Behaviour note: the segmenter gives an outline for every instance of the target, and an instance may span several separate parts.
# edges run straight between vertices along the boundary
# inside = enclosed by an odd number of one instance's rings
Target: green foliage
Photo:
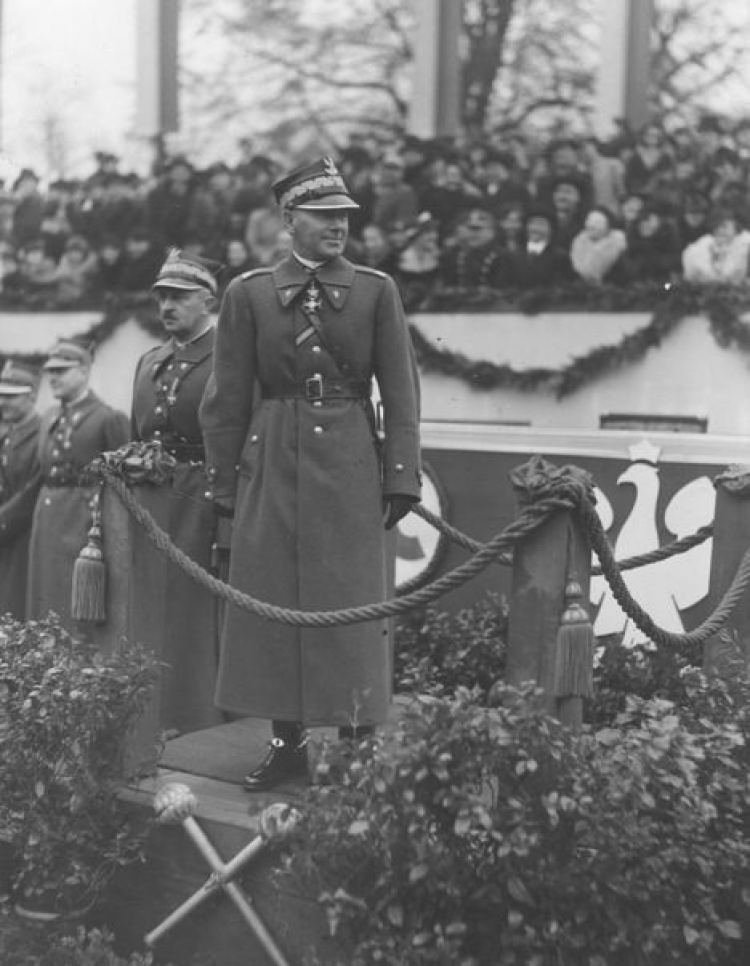
[[[506,602],[497,594],[489,593],[475,605],[452,616],[432,609],[407,614],[397,625],[395,652],[395,678],[397,691],[440,694],[449,693],[458,687],[477,689],[479,700],[486,701],[493,686],[504,678],[507,652],[506,646],[508,611]]]
[[[118,655],[105,659],[81,641],[72,639],[55,619],[23,624],[6,617],[0,621],[0,680],[4,687],[4,719],[0,743],[0,821],[10,834],[18,857],[17,892],[24,904],[42,901],[56,910],[93,904],[119,867],[139,857],[144,828],[117,795],[122,779],[122,743],[147,702],[157,674],[153,658],[140,648],[123,648]]]
[[[152,966],[153,957],[150,953],[142,954],[136,951],[126,957],[119,956],[114,950],[114,938],[108,930],[95,928],[88,930],[80,925],[74,932],[69,925],[59,926],[34,926],[12,916],[6,912],[0,912],[0,962],[5,966]]]
[[[320,896],[339,947],[338,964],[404,966],[438,963],[453,966],[734,966],[746,962],[749,894],[746,883],[750,846],[746,831],[750,807],[745,731],[724,718],[739,709],[727,688],[697,676],[690,685],[700,715],[681,717],[674,703],[633,699],[612,726],[576,737],[540,711],[531,696],[496,686],[493,707],[478,706],[473,695],[459,688],[452,697],[414,699],[391,734],[359,745],[338,785],[313,788],[286,872]]]

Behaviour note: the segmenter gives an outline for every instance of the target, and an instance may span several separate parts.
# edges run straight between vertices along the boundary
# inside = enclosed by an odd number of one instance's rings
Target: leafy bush
[[[486,700],[495,683],[503,679],[506,667],[508,606],[499,594],[489,593],[477,604],[452,616],[431,609],[410,613],[399,622],[396,629],[395,664],[396,691],[449,694],[459,687],[476,690]]]
[[[154,957],[149,953],[143,954],[135,952],[127,957],[121,957],[114,950],[114,940],[110,931],[94,928],[88,931],[81,925],[72,933],[69,925],[57,927],[47,925],[43,927],[30,925],[6,913],[0,912],[0,962],[5,966],[151,966]]]
[[[0,736],[0,819],[10,835],[18,856],[17,893],[25,904],[43,899],[46,907],[56,911],[85,906],[95,901],[119,867],[139,857],[146,827],[120,799],[123,742],[149,697],[158,671],[155,659],[144,650],[131,646],[106,659],[65,631],[55,619],[21,624],[6,616],[0,620],[0,681],[4,686],[4,728]]]
[[[473,695],[459,688],[453,697],[416,699],[390,733],[359,745],[339,785],[313,789],[286,871],[319,896],[326,909],[342,966],[418,966],[435,963],[453,966],[736,966],[748,960],[741,938],[748,925],[750,844],[746,831],[750,808],[746,747],[741,729],[705,719],[695,731],[682,722],[670,702],[633,699],[615,726],[576,737],[538,710],[530,695],[496,687],[497,707],[478,706]]]

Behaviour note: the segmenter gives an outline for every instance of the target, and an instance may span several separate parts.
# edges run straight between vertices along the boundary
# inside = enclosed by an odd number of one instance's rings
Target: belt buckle
[[[305,395],[308,400],[314,401],[323,399],[323,378],[320,374],[316,374],[305,380]]]

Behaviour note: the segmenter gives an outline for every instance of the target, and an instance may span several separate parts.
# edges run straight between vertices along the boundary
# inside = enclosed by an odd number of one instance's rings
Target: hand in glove
[[[400,494],[393,494],[385,498],[384,503],[384,521],[385,529],[389,530],[398,524],[399,521],[409,513],[414,502],[415,502],[413,497]]]

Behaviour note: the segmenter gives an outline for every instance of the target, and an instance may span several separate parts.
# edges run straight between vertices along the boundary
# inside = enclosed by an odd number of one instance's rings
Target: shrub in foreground
[[[479,706],[475,694],[460,690],[452,697],[415,699],[391,735],[360,744],[339,785],[314,789],[286,869],[323,902],[340,952],[337,962],[348,966],[440,964],[455,966],[712,966],[739,966],[748,952],[743,937],[750,897],[745,883],[750,851],[746,829],[750,802],[743,736],[738,729],[704,720],[699,730],[688,729],[669,702],[634,700],[613,727],[575,737],[537,709],[530,695],[497,688],[498,706]]]

